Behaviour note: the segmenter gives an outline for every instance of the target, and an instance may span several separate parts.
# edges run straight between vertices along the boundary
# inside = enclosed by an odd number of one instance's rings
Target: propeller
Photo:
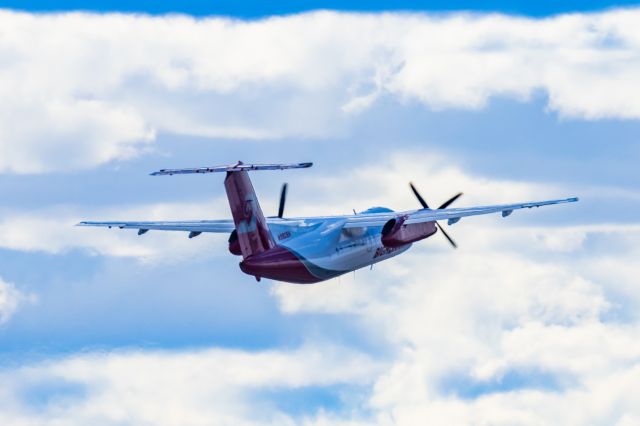
[[[280,197],[278,214],[277,218],[283,218],[284,209],[285,207],[286,199],[288,184],[284,183],[282,186]]]
[[[462,193],[458,193],[445,202],[440,206],[439,205],[438,209],[444,209],[446,208],[455,201],[461,196],[464,194]]]
[[[410,187],[418,200],[424,209],[429,209],[428,205],[424,199],[413,184],[410,181]],[[445,209],[459,198],[464,193],[458,193],[438,207],[438,209]],[[457,245],[455,242],[442,227],[437,221],[435,223],[438,228],[453,247],[457,249]]]
[[[429,207],[425,200],[422,197],[414,185],[410,182],[409,184],[414,194],[424,209],[428,209]]]
[[[449,242],[453,247],[453,248],[457,248],[457,244],[455,242],[446,232],[437,221],[435,223],[438,228]]]

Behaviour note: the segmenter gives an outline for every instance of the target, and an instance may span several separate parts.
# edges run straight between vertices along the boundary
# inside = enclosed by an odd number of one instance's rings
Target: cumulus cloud
[[[306,389],[321,386],[368,385],[379,365],[367,356],[343,348],[326,345],[322,347],[307,346],[294,350],[251,352],[215,349],[173,352],[152,352],[90,353],[12,370],[0,370],[3,386],[0,392],[0,421],[4,424],[90,424],[102,425],[119,424],[198,425],[221,424],[298,424],[290,414],[282,411],[260,392],[276,392],[281,391],[302,392]]]
[[[640,16],[637,8],[535,19],[497,15],[448,14],[433,16],[422,14],[358,14],[319,12],[249,21],[220,18],[195,19],[181,16],[156,17],[113,14],[31,14],[0,10],[0,97],[0,172],[33,173],[64,169],[80,169],[135,156],[148,149],[157,132],[230,138],[318,137],[341,134],[348,127],[351,116],[364,112],[383,95],[402,101],[416,101],[434,109],[483,107],[491,97],[502,96],[525,100],[538,89],[549,95],[548,109],[564,117],[594,119],[606,117],[636,119],[640,117],[639,89],[640,61],[637,55],[640,39],[636,23]]]
[[[382,339],[396,354],[377,379],[368,402],[378,424],[557,424],[624,424],[639,416],[636,378],[640,367],[640,347],[637,338],[640,327],[637,311],[638,266],[635,261],[640,234],[638,227],[601,226],[572,231],[582,233],[584,245],[592,245],[605,236],[611,243],[605,253],[570,244],[571,252],[565,255],[567,245],[561,245],[560,251],[549,251],[537,235],[544,230],[513,229],[502,235],[497,228],[475,232],[466,229],[460,238],[461,248],[454,252],[443,244],[438,249],[435,241],[424,242],[399,258],[374,267],[374,273],[359,271],[355,276],[308,288],[276,284],[272,289],[283,310],[291,314],[317,312],[349,315],[361,325],[363,332]],[[631,246],[621,243],[629,238],[634,242]]]
[[[297,315],[338,315],[363,334],[363,338],[385,348],[382,354],[355,345],[349,349],[335,347],[331,337],[312,333],[301,349],[258,352],[216,349],[167,353],[149,351],[80,355],[0,372],[5,387],[0,392],[0,421],[9,424],[101,423],[199,424],[215,422],[239,424],[501,424],[592,424],[633,423],[638,416],[638,374],[640,370],[638,268],[640,229],[636,224],[578,224],[553,229],[498,216],[466,219],[449,228],[461,246],[454,252],[437,234],[395,259],[324,284],[309,286],[273,284],[271,290],[282,313],[295,322]],[[298,180],[302,193],[329,200],[321,204],[338,206],[349,198],[357,207],[382,203],[398,208],[414,208],[415,202],[405,182],[413,178],[431,202],[438,203],[462,188],[467,193],[460,205],[523,200],[566,195],[565,190],[535,183],[491,179],[467,173],[447,158],[417,152],[397,153],[380,165],[362,164],[338,179],[328,177]],[[215,252],[228,255],[223,247],[209,252],[197,244],[224,244],[224,238],[213,243],[201,237],[189,241],[183,233],[152,233],[139,238],[132,232],[105,229],[89,230],[70,227],[80,218],[76,209],[69,208],[8,215],[0,227],[0,246],[20,250],[41,250],[53,253],[79,248],[109,255],[180,261],[183,257]],[[187,219],[228,216],[226,200],[222,197],[202,204],[167,204],[122,207],[84,213],[82,219]],[[311,404],[295,412],[278,404],[292,394],[312,389],[305,400],[313,401],[314,389],[332,395],[334,405]],[[273,200],[265,200],[266,210],[274,210]],[[316,206],[310,206],[308,213],[319,213]],[[555,207],[557,212],[578,206]],[[520,213],[533,218],[535,211]]]
[[[483,233],[463,232],[468,243],[455,252],[431,240],[417,246],[401,257],[350,277],[315,286],[273,285],[272,290],[285,314],[295,321],[297,314],[340,314],[365,335],[385,348],[382,354],[355,345],[351,348],[334,346],[330,336],[309,335],[307,343],[298,348],[261,351],[210,349],[195,351],[127,351],[112,353],[86,353],[0,371],[0,421],[7,424],[139,424],[144,422],[163,425],[224,423],[241,424],[368,424],[397,425],[442,424],[633,424],[638,417],[640,368],[639,317],[616,315],[625,308],[613,297],[619,291],[637,289],[639,229],[604,226],[579,230],[585,234],[582,246],[572,246],[571,252],[546,250],[543,240],[519,227],[496,241]],[[604,254],[583,248],[601,237],[633,243]],[[293,409],[281,406],[283,398],[303,394],[306,406]],[[627,299],[628,309],[635,314],[640,299]],[[602,263],[583,268],[597,259]]]
[[[632,378],[640,368],[638,297],[638,246],[640,230],[637,224],[579,224],[563,227],[536,226],[535,221],[515,224],[498,216],[466,220],[448,228],[461,246],[454,252],[437,233],[398,258],[374,266],[373,274],[366,269],[316,287],[276,284],[271,288],[283,312],[291,315],[315,313],[344,315],[354,320],[371,339],[381,339],[394,355],[382,374],[377,377],[367,404],[377,424],[579,424],[626,424],[639,416],[637,390]],[[398,153],[383,168],[354,170],[348,181],[364,190],[355,194],[356,200],[374,201],[375,191],[367,192],[364,178],[372,177],[383,195],[400,204],[413,201],[411,194],[398,191],[412,175],[432,201],[439,202],[462,187],[469,194],[470,204],[532,198],[562,193],[562,189],[521,182],[488,180],[462,172],[449,162],[432,156],[413,161]],[[330,177],[318,183],[334,190]]]
[[[332,336],[311,337],[300,349],[256,352],[212,349],[202,351],[90,353],[0,370],[0,424],[256,424],[637,424],[640,389],[638,225],[590,224],[551,229],[497,217],[465,219],[450,229],[462,247],[454,253],[438,235],[417,245],[403,257],[318,286],[272,285],[272,293],[284,315],[340,315],[355,323],[364,336],[385,349],[382,355],[332,346]],[[156,134],[163,132],[219,138],[260,139],[339,136],[357,114],[365,114],[381,97],[400,102],[418,102],[431,109],[480,109],[498,95],[526,101],[536,90],[548,94],[548,110],[566,118],[640,118],[638,9],[532,19],[499,15],[352,14],[320,12],[250,21],[78,13],[54,15],[0,11],[0,173],[31,173],[95,167],[106,162],[131,158],[151,148]],[[226,199],[200,204],[158,204],[79,211],[77,207],[53,207],[27,212],[5,210],[0,221],[0,248],[55,253],[81,249],[104,255],[168,261],[226,252],[226,237],[187,239],[185,234],[152,232],[140,238],[132,231],[73,228],[79,220],[163,220],[229,217]],[[301,192],[323,198],[327,211],[307,203],[294,214],[342,213],[381,204],[398,210],[418,207],[406,184],[412,179],[433,205],[462,190],[466,195],[456,205],[484,204],[574,195],[563,188],[470,175],[447,159],[415,152],[391,155],[388,164],[359,166],[342,177],[300,178]],[[314,408],[296,416],[267,398],[274,392],[337,387],[348,409]],[[26,298],[14,285],[0,280],[0,322],[6,322]],[[265,198],[265,211],[276,211]]]

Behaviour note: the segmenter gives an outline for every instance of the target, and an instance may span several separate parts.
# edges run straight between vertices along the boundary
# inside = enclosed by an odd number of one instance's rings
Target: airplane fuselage
[[[412,244],[406,244],[395,247],[384,246],[381,238],[382,230],[381,226],[353,229],[343,229],[344,219],[335,219],[314,223],[301,223],[294,226],[290,225],[270,224],[269,229],[277,245],[271,249],[247,258],[240,263],[241,271],[259,278],[266,278],[294,283],[317,283],[373,264],[390,258],[402,253],[410,248]]]

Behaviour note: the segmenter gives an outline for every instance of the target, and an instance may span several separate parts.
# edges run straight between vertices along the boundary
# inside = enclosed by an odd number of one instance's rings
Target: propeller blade
[[[439,205],[438,209],[444,209],[454,202],[455,201],[461,196],[464,194],[462,192],[457,194],[445,202],[440,206]]]
[[[429,209],[428,205],[422,197],[414,185],[410,182],[409,184],[414,194],[424,209]],[[440,225],[437,221],[435,223],[438,228],[453,247],[457,249],[457,244],[453,240]],[[439,207],[439,209],[443,209],[447,207],[461,196],[464,194],[458,193],[453,197],[448,200]]]
[[[457,245],[453,240],[440,225],[438,222],[435,222],[438,228],[446,238],[453,247],[453,248],[457,248]]]
[[[409,184],[414,194],[424,209],[428,209],[429,207],[425,200],[422,197],[413,184],[413,183],[410,182]]]
[[[281,190],[280,200],[279,205],[278,216],[279,218],[283,218],[284,209],[285,205],[287,192],[288,184],[284,183]]]

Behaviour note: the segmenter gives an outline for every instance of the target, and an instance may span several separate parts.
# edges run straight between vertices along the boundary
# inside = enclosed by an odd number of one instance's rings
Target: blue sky
[[[463,10],[489,12],[498,12],[531,16],[545,16],[569,12],[598,10],[608,8],[633,5],[637,2],[623,0],[614,2],[602,0],[594,1],[540,1],[536,2],[524,1],[485,1],[481,2],[467,1],[396,1],[392,2],[376,1],[279,1],[271,2],[249,1],[245,2],[229,1],[214,1],[192,0],[178,2],[170,1],[111,1],[107,0],[93,1],[62,1],[58,2],[44,1],[10,1],[4,2],[5,7],[40,12],[78,10],[106,12],[137,12],[153,14],[180,13],[198,16],[221,15],[242,18],[256,18],[274,15],[297,13],[323,9],[364,12],[407,11],[417,12],[448,11],[458,11]]]
[[[91,8],[74,2],[9,2],[0,13],[0,182],[0,414],[0,423],[152,424],[300,424],[500,424],[631,424],[639,417],[640,328],[638,286],[640,115],[640,36],[636,28],[640,10],[627,3],[487,3],[407,4],[283,2],[273,4],[222,2],[93,2]],[[461,248],[453,252],[438,235],[415,246],[404,256],[314,287],[260,282],[242,274],[226,247],[226,235],[166,235],[73,227],[80,220],[226,218],[228,210],[220,176],[149,177],[149,172],[162,168],[221,164],[240,160],[247,162],[314,161],[312,169],[256,174],[252,178],[266,214],[275,213],[281,183],[290,182],[286,215],[345,213],[379,205],[399,210],[417,207],[407,184],[412,179],[431,203],[463,190],[460,206],[579,195],[581,203],[498,217],[469,219],[449,228]],[[48,13],[81,8],[89,14],[52,16]],[[191,14],[192,18],[163,15],[167,11]],[[471,10],[478,15],[461,15],[450,11]]]

